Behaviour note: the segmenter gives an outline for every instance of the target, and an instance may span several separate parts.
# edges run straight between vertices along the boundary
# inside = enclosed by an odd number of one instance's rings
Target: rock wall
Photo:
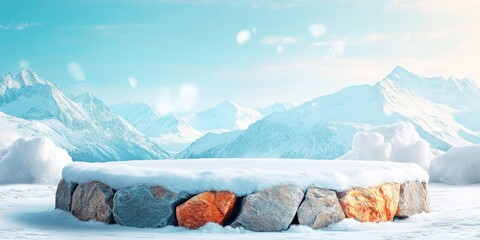
[[[223,191],[210,191],[196,194],[192,196],[183,192],[178,193],[157,185],[142,184],[114,190],[105,184],[96,181],[80,184],[66,181],[62,179],[59,183],[56,194],[56,208],[71,212],[74,216],[83,221],[96,220],[110,224],[117,223],[121,225],[135,227],[163,227],[169,225],[179,226],[191,229],[197,229],[210,222],[222,225],[228,224],[234,227],[242,227],[248,230],[262,232],[282,231],[288,229],[290,225],[298,223],[316,229],[323,228],[347,218],[352,218],[361,222],[377,222],[392,221],[394,217],[403,218],[416,214],[430,211],[428,188],[427,184],[422,182],[386,183],[370,188],[358,187],[339,192],[314,186],[309,187],[306,191],[295,185],[282,185],[270,188],[245,196],[236,196],[233,192]]]

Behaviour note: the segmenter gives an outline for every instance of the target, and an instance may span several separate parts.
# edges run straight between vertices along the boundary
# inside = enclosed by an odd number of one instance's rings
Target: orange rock
[[[192,229],[197,229],[210,222],[221,224],[223,224],[226,219],[233,209],[236,200],[236,196],[234,193],[223,191],[218,192],[211,191],[207,192],[204,192],[197,195],[181,205],[177,206],[176,211],[176,215],[179,226]]]
[[[395,183],[386,183],[379,186],[371,188],[356,188],[339,193],[339,199],[341,206],[348,218],[353,218],[361,222],[377,222],[392,221],[396,213],[398,208],[400,185]]]

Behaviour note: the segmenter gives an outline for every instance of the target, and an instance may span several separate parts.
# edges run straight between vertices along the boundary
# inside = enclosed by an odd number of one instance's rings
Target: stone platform
[[[116,224],[135,227],[162,227],[170,225],[196,229],[211,222],[226,226],[239,227],[254,231],[283,231],[293,224],[305,225],[316,229],[323,228],[347,218],[352,218],[361,222],[378,222],[391,221],[395,218],[404,218],[422,212],[429,212],[428,174],[414,164],[408,164],[360,161],[289,160],[282,159],[202,159],[198,160],[170,160],[93,163],[74,163],[66,167],[56,192],[56,208],[69,211],[82,221],[95,220],[110,224]]]

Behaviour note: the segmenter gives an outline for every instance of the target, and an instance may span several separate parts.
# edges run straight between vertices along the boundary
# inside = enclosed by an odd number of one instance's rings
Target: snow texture
[[[428,173],[415,164],[405,163],[362,161],[347,161],[341,160],[327,161],[292,159],[192,159],[188,160],[127,161],[123,162],[90,163],[76,162],[65,167],[62,174],[64,179],[80,183],[98,180],[117,190],[121,188],[143,183],[157,184],[176,192],[184,191],[193,194],[211,190],[230,190],[239,196],[243,196],[263,189],[284,184],[297,184],[305,190],[311,185],[340,191],[359,186],[376,186],[385,182],[393,182],[402,183],[406,181],[417,181],[428,182]]]
[[[14,142],[11,146],[4,150],[0,151],[0,184],[25,183],[45,183],[56,184],[60,180],[62,168],[72,162],[71,158],[65,150],[56,146],[52,140],[48,138],[40,138],[26,139],[20,138]]]
[[[404,122],[400,122],[395,124],[375,127],[365,131],[360,131],[355,134],[353,139],[352,150],[339,158],[342,159],[365,160],[402,162],[407,162],[416,163],[424,169],[427,170],[431,160],[434,156],[430,148],[430,144],[419,136],[413,124]]]
[[[429,173],[432,181],[436,181],[451,184],[469,184],[480,183],[480,145],[473,145],[475,146],[453,147],[444,154],[433,159],[429,168]]]
[[[333,240],[342,239],[365,239],[374,240],[397,239],[433,239],[437,240],[450,239],[480,239],[480,209],[477,205],[480,201],[480,185],[456,186],[433,183],[429,187],[432,213],[424,213],[412,216],[407,219],[383,223],[361,223],[351,219],[346,219],[325,229],[315,230],[305,226],[291,226],[288,231],[271,233],[261,233],[248,231],[241,228],[224,227],[211,223],[197,230],[189,230],[184,228],[170,226],[163,228],[131,228],[118,225],[109,225],[96,221],[83,222],[74,217],[70,212],[55,209],[55,185],[0,185],[0,238],[5,239],[49,240],[56,239],[101,239],[105,240],[116,239],[190,239],[194,240],[217,239],[241,239],[245,240],[256,239],[260,240],[267,239],[329,239]]]

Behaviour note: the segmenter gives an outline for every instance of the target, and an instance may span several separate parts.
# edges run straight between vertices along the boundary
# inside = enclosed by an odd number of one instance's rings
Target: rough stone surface
[[[83,183],[79,184],[75,190],[72,199],[72,205],[71,210],[73,214],[79,219],[83,221],[95,220],[100,221],[106,223],[114,223],[114,219],[112,214],[112,210],[114,193],[113,189],[108,186],[107,185],[97,181],[91,181],[93,182]]]
[[[190,199],[176,208],[176,215],[179,226],[194,229],[201,227],[207,223],[212,222],[222,225],[227,217],[232,212],[236,199],[236,194],[225,191],[218,192],[210,191],[201,193]]]
[[[282,185],[279,186],[263,190],[259,192],[249,195],[243,199],[242,208],[238,217],[232,224],[233,227],[242,227],[248,230],[255,231],[280,231],[288,229],[305,194],[299,186],[291,185]]]
[[[70,181],[66,182],[63,178],[59,183],[56,191],[55,206],[56,209],[61,209],[67,211],[71,211],[72,196],[78,184]]]
[[[400,186],[399,205],[396,215],[398,217],[407,217],[416,214],[424,212],[430,212],[430,206],[428,190],[427,184],[425,183],[414,181],[411,181],[404,183]]]
[[[356,219],[357,221],[364,222],[377,222],[392,221],[397,211],[398,207],[400,187],[400,184],[392,183],[386,183],[379,186],[370,188],[364,188],[360,187],[345,191],[339,194],[339,201],[347,217]]]
[[[305,199],[301,204],[297,212],[299,224],[308,226],[314,229],[317,229],[325,227],[331,224],[336,223],[344,219],[345,215],[340,204],[335,191],[328,190],[315,187],[310,187],[307,191]]]
[[[113,213],[116,222],[122,225],[136,227],[162,227],[176,224],[175,211],[176,207],[188,198],[188,196],[185,192],[176,193],[157,185],[141,184],[121,189],[115,193]]]

